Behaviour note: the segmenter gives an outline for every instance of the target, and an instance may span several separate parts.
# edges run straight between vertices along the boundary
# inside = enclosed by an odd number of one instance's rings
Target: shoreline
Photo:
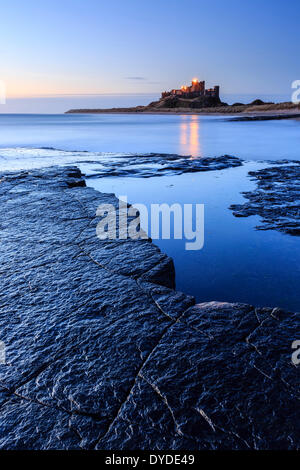
[[[126,241],[100,240],[96,237],[96,210],[100,203],[116,205],[120,202],[114,194],[102,193],[86,186],[84,176],[77,167],[53,167],[45,169],[4,173],[0,175],[2,268],[5,273],[4,302],[0,309],[1,340],[7,345],[7,365],[0,367],[0,413],[3,430],[0,440],[0,449],[100,449],[113,450],[183,448],[190,450],[219,449],[296,449],[298,444],[294,416],[296,404],[296,368],[291,365],[291,334],[297,323],[296,315],[277,308],[257,308],[246,304],[210,301],[196,305],[192,297],[175,290],[175,273],[172,259],[163,253],[149,240]],[[272,432],[283,414],[285,419],[277,433]]]
[[[66,112],[65,114],[125,114],[178,115],[201,115],[208,116],[212,115],[228,117],[231,116],[236,120],[243,118],[245,121],[247,117],[252,120],[258,120],[263,117],[266,119],[296,119],[300,118],[300,106],[292,103],[279,103],[275,104],[270,104],[251,106],[247,105],[239,106],[228,106],[193,109],[189,108],[156,108],[148,106],[143,106],[131,108],[119,108],[97,109],[73,109]]]

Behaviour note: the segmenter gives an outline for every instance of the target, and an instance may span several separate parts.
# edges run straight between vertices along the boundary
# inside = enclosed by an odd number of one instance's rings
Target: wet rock
[[[291,343],[296,337],[297,316],[274,309],[257,309],[248,305],[211,302],[194,306],[194,298],[169,288],[174,286],[174,267],[172,261],[148,240],[99,240],[96,236],[96,210],[100,203],[120,204],[114,195],[100,193],[90,188],[68,185],[70,181],[82,179],[77,169],[52,168],[44,170],[0,175],[1,259],[0,339],[6,346],[6,364],[0,364],[0,449],[9,449],[214,449],[299,448],[297,404],[299,399],[298,369],[291,362]]]
[[[294,119],[299,119],[300,117],[300,113],[289,113],[281,112],[283,113],[271,114],[251,115],[236,117],[228,119],[230,121],[263,121],[273,120]],[[266,103],[261,103],[258,105],[263,105]]]
[[[72,178],[67,181],[68,187],[72,188],[73,187],[85,187],[86,185],[85,181],[81,179],[77,180],[79,179]]]
[[[194,299],[164,287],[174,285],[175,276],[173,262],[148,240],[99,240],[96,236],[96,226],[100,219],[95,215],[99,204],[108,203],[118,208],[120,203],[114,195],[102,194],[81,184],[74,185],[74,180],[84,183],[77,168],[52,168],[47,170],[5,174],[0,177],[1,211],[1,272],[0,338],[6,345],[6,364],[0,364],[0,412],[1,420],[0,447],[8,449],[93,448],[99,438],[106,430],[135,380],[136,375],[169,325],[190,306],[194,304]],[[154,289],[163,289],[161,305],[157,294],[151,294]],[[173,312],[168,314],[167,307]]]
[[[97,448],[114,449],[134,449],[141,446],[145,449],[192,449],[290,449],[299,447],[299,372],[290,360],[291,337],[296,333],[296,317],[282,311],[279,318],[273,314],[273,309],[256,309],[248,305],[211,302],[190,307],[168,330],[152,353],[151,358],[139,372],[137,381],[110,428],[97,444]]]
[[[174,154],[162,154],[152,153],[145,155],[132,155],[128,156],[124,155],[114,159],[115,163],[110,161],[101,160],[101,164],[98,169],[96,161],[93,171],[89,176],[93,177],[97,176],[101,177],[110,176],[151,177],[155,176],[178,175],[185,173],[194,172],[210,171],[219,170],[241,166],[244,162],[236,157],[228,155],[217,157],[206,158],[185,156]]]
[[[262,219],[262,224],[256,227],[257,230],[275,230],[292,235],[300,236],[300,164],[296,161],[291,161],[289,165],[284,165],[285,162],[281,162],[280,166],[276,166],[248,173],[253,178],[257,185],[256,189],[252,191],[242,193],[248,201],[244,204],[234,204],[230,206],[234,216],[239,217],[247,217],[253,215],[259,215]]]

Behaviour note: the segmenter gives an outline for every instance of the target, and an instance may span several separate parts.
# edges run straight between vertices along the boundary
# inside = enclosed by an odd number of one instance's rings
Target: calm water
[[[228,154],[251,160],[287,158],[300,159],[300,122],[295,120],[255,122],[229,122],[222,117],[201,116],[129,115],[0,115],[0,147],[52,147],[65,150],[86,150],[100,152],[151,152],[174,153],[186,155],[214,156]]]
[[[177,289],[196,295],[197,301],[215,300],[248,302],[257,305],[280,306],[299,311],[300,260],[299,239],[273,231],[261,232],[253,230],[260,218],[252,217],[244,219],[234,218],[228,208],[230,204],[244,201],[240,192],[255,186],[247,176],[248,171],[267,166],[263,161],[286,158],[300,160],[300,122],[295,120],[260,122],[230,122],[222,117],[127,115],[0,115],[0,170],[41,167],[56,164],[77,164],[89,175],[95,174],[104,164],[116,167],[121,163],[124,154],[158,152],[197,156],[218,156],[227,153],[248,160],[243,167],[228,170],[157,177],[149,159],[149,167],[153,173],[152,178],[110,177],[101,178],[93,177],[88,179],[88,184],[100,190],[127,196],[131,203],[205,203],[205,247],[199,251],[185,251],[184,241],[172,240],[160,240],[156,241],[163,251],[173,257],[176,269]]]

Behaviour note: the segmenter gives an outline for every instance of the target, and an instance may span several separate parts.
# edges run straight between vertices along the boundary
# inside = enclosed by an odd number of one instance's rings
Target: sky
[[[143,0],[115,0],[111,2],[99,0],[0,0],[0,82],[5,85],[7,99],[18,108],[18,100],[38,98],[48,99],[52,97],[68,99],[73,96],[85,96],[90,103],[92,95],[123,94],[158,94],[163,90],[178,87],[195,77],[206,80],[208,86],[221,85],[221,93],[248,94],[289,94],[292,81],[300,78],[299,54],[300,40],[300,0],[225,0],[204,1],[200,0]]]

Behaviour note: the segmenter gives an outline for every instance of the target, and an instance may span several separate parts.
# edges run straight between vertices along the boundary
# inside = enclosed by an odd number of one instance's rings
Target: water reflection
[[[181,116],[180,129],[180,154],[186,155],[190,155],[193,157],[200,156],[201,154],[200,140],[199,131],[200,129],[198,116],[189,116],[185,115]]]

